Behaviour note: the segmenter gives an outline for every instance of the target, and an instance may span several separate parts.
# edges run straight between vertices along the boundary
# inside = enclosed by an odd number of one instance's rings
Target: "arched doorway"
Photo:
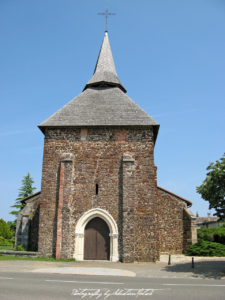
[[[110,232],[109,227],[106,222],[102,219],[98,217],[95,217],[88,222],[85,228],[84,237],[84,259],[87,260],[109,260],[110,258],[110,235],[109,237]]]
[[[97,217],[98,217],[105,221],[110,231],[109,237],[110,241],[110,261],[115,262],[119,261],[118,244],[118,229],[117,224],[114,219],[107,211],[100,208],[94,208],[85,212],[79,219],[76,224],[75,231],[75,250],[74,255],[73,257],[78,261],[83,261],[84,259],[84,241],[85,229],[88,223],[93,219]]]

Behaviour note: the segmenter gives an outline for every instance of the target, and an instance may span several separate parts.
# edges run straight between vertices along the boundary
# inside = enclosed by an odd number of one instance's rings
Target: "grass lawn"
[[[0,250],[5,250],[8,251],[6,250],[14,251],[14,247],[12,246],[0,246]]]
[[[0,254],[0,261],[7,260],[19,260],[36,261],[40,261],[57,262],[75,262],[75,259],[71,258],[72,259],[60,259],[56,260],[55,258],[51,257],[50,258],[42,257],[35,258],[25,257],[8,256],[6,256],[2,254]]]

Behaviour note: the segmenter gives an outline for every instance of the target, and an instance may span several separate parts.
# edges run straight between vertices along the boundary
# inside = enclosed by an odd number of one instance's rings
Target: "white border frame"
[[[110,232],[110,260],[111,262],[115,262],[119,261],[118,248],[118,230],[117,225],[113,217],[105,210],[98,208],[94,208],[84,213],[78,221],[76,226],[75,233],[75,249],[74,258],[78,261],[83,261],[84,259],[84,231],[87,224],[90,220],[96,217],[100,217],[101,218],[108,224]]]

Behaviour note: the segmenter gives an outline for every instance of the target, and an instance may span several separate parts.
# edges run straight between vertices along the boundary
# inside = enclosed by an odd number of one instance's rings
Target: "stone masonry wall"
[[[56,259],[66,259],[70,258],[67,245],[71,243],[71,213],[72,191],[72,186],[73,164],[73,155],[65,154],[60,166],[60,173],[59,196],[58,204],[57,219],[57,225],[56,248]]]
[[[189,246],[197,242],[197,235],[196,222],[196,218],[189,209],[185,208],[183,211],[183,233],[184,231],[183,238],[183,251],[185,254]]]
[[[32,250],[36,251],[37,249],[38,244],[39,224],[39,209],[40,197],[40,193],[35,194],[33,197],[26,201],[26,205],[20,212],[17,217],[16,235],[15,240],[15,247],[16,245],[20,245],[22,244],[28,250]]]
[[[162,190],[158,189],[157,194],[158,192],[158,215],[160,242],[160,252],[172,254],[179,254],[183,253],[183,211],[186,207],[186,203],[177,199],[177,198],[169,194],[162,191]]]
[[[65,210],[63,219],[67,218],[67,228],[69,228],[69,239],[62,233],[63,253],[68,253],[67,257],[73,257],[75,240],[75,227],[82,214],[90,209],[99,207],[109,212],[117,223],[119,232],[119,254],[122,261],[154,261],[157,256],[156,251],[157,232],[156,227],[156,210],[154,152],[154,142],[153,131],[151,127],[106,127],[98,128],[46,128],[45,139],[42,178],[42,186],[40,212],[39,245],[39,251],[46,256],[55,255],[56,251],[58,203],[59,199],[60,167],[63,155],[68,154],[73,155],[73,167],[71,171],[71,187],[69,209]],[[131,166],[123,161],[124,153],[131,153],[134,160]],[[96,196],[96,184],[98,184],[99,192]],[[135,244],[129,242],[134,235]],[[127,185],[122,185],[127,180]],[[122,205],[126,206],[125,212]]]
[[[134,218],[135,210],[135,189],[134,191],[135,185],[135,164],[134,153],[124,153],[122,161],[123,169],[123,206],[122,204],[123,217],[122,232],[123,240],[122,257],[124,262],[135,262],[135,222]]]
[[[33,198],[33,204],[29,217],[30,222],[29,227],[29,241],[28,250],[33,251],[37,251],[38,249],[38,245],[39,227],[39,215],[40,197],[41,199],[40,194],[38,198],[37,196],[34,200]]]

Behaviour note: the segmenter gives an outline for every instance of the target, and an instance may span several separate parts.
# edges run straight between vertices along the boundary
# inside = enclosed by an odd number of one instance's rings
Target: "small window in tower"
[[[96,184],[96,195],[98,195],[98,184]]]

